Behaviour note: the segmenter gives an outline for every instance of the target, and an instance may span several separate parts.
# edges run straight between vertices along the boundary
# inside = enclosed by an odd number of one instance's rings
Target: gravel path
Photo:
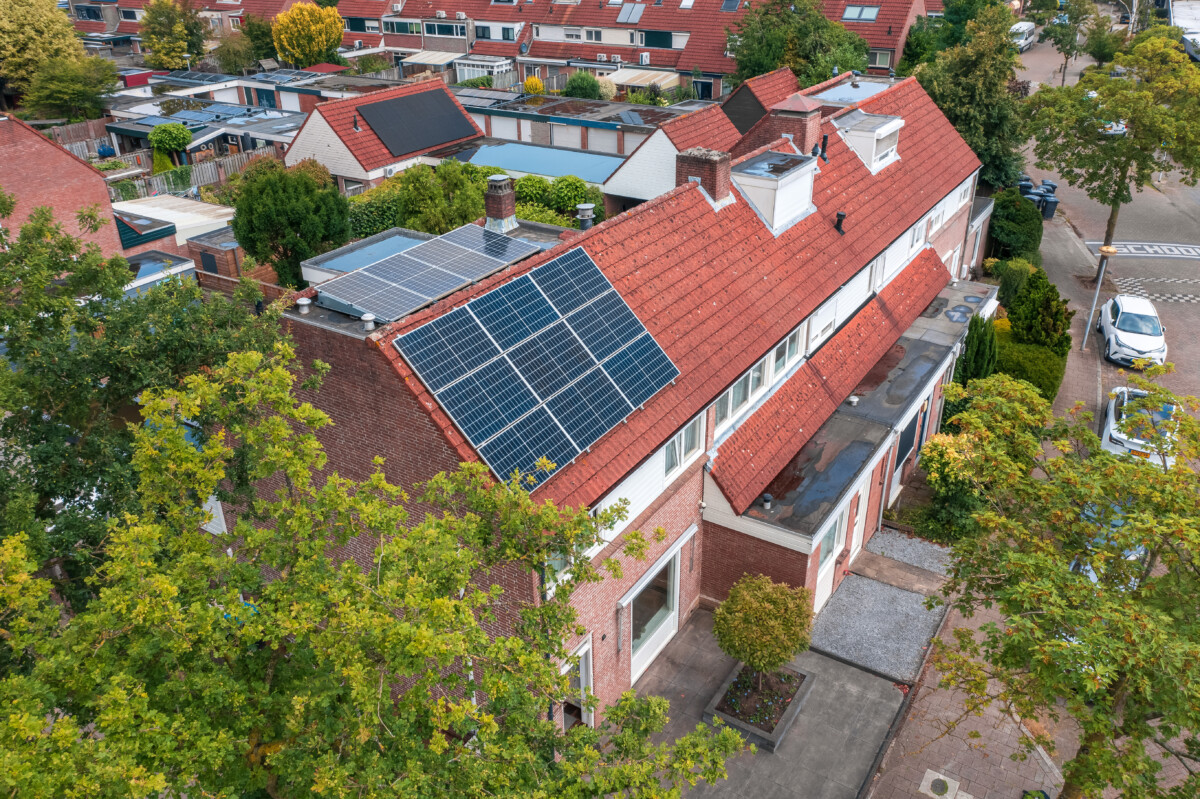
[[[927,647],[940,622],[945,607],[926,610],[924,596],[857,575],[846,577],[817,617],[812,634],[812,648],[858,665],[899,682],[915,683]]]
[[[884,528],[874,534],[865,546],[868,551],[945,576],[949,573],[950,552],[948,548],[895,531]]]

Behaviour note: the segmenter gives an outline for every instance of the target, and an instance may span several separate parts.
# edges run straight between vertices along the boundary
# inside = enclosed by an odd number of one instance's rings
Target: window
[[[891,52],[884,50],[870,50],[868,57],[868,66],[874,68],[890,68],[890,62]]]
[[[455,37],[466,37],[466,28],[465,24],[444,23],[431,23],[427,22],[424,26],[426,35],[432,36]]]
[[[875,155],[874,164],[876,168],[893,158],[896,154],[898,146],[899,130],[897,129],[891,133],[883,136],[875,141]]]
[[[380,25],[378,20],[365,20],[365,31],[367,32],[378,33],[380,30]]]
[[[533,28],[534,38],[541,38],[540,26],[536,25]]]
[[[75,8],[75,12],[78,19],[84,20],[102,21],[102,16],[101,11],[98,7],[86,6],[77,6]]]
[[[776,346],[772,358],[772,368],[773,378],[781,377],[785,370],[798,360],[803,350],[802,344],[804,324],[794,331],[782,342]]]
[[[629,43],[634,46],[637,42],[636,35],[636,31],[630,31],[629,36]]]
[[[502,29],[502,39],[505,41],[515,41],[515,32],[514,28],[510,27],[506,27]]]
[[[412,22],[385,20],[383,23],[383,29],[385,33],[416,35],[420,35],[420,22]]]
[[[230,17],[229,20],[231,28],[235,30],[240,29],[241,25],[241,17]]]
[[[699,451],[702,445],[703,415],[692,420],[685,428],[668,441],[664,448],[665,460],[665,467],[664,474],[670,476]]]
[[[577,41],[582,40],[582,33],[580,28],[566,28],[564,31],[564,38],[569,41]]]
[[[602,31],[598,29],[586,29],[586,40],[590,42],[602,42]]]
[[[222,27],[222,22],[220,17],[212,17],[208,19],[210,26],[214,30],[220,30]]]
[[[351,31],[349,20],[343,17],[343,31]]]
[[[725,392],[716,400],[716,425],[721,425],[741,412],[766,384],[767,366],[767,359],[763,358],[743,375]]]
[[[850,5],[845,8],[842,19],[843,21],[872,22],[876,20],[879,10],[879,6],[872,6]]]
[[[481,25],[476,24],[475,35],[477,39],[484,40],[491,40],[491,30],[489,26]]]
[[[931,213],[929,218],[930,220],[930,230],[935,232],[940,229],[944,220],[945,210],[944,205],[940,203]]]
[[[809,321],[809,336],[807,351],[810,355],[832,335],[836,322],[836,295],[828,300],[814,312]]]
[[[911,232],[910,245],[910,250],[915,250],[924,244],[927,227],[927,218],[923,218],[914,226]]]
[[[672,33],[669,31],[646,31],[642,33],[644,46],[653,48],[670,49],[672,46]]]
[[[121,19],[124,20],[137,21],[137,11],[133,9],[120,9]],[[236,21],[236,18],[231,18],[231,22]]]

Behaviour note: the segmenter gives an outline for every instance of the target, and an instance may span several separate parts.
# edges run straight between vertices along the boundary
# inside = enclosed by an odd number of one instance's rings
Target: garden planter
[[[716,709],[745,666],[739,662],[729,674],[708,704],[703,715],[703,720],[709,724],[715,718],[720,718],[723,723],[738,731],[748,743],[753,743],[760,747],[773,752],[785,736],[799,714],[805,701],[811,690],[814,679],[812,675],[795,668],[789,669],[802,677],[802,681],[788,706],[771,731],[766,731],[750,723],[734,717]]]

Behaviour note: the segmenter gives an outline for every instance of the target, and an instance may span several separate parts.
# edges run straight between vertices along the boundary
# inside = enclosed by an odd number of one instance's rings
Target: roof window
[[[904,120],[897,116],[869,114],[857,109],[835,119],[834,123],[843,139],[855,152],[874,175],[899,158],[898,149],[899,133],[904,124]]]
[[[880,8],[879,6],[848,5],[845,9],[843,14],[842,21],[863,22],[874,22],[877,18]]]

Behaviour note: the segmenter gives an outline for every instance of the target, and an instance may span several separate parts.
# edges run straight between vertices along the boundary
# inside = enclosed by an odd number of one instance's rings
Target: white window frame
[[[575,27],[577,28],[564,28],[563,31],[564,41],[582,41],[583,34],[582,33],[582,28]]]
[[[891,51],[885,50],[871,50],[868,54],[868,67],[885,69],[890,67],[891,55]],[[873,59],[876,63],[871,63]]]
[[[585,30],[585,37],[586,41],[599,43],[602,42],[602,30],[600,29],[589,28]]]
[[[928,222],[929,217],[925,216],[920,219],[910,232],[910,238],[909,245],[910,253],[924,246],[927,240]]]
[[[368,19],[364,21],[365,32],[370,33],[380,33],[380,21],[373,19]]]
[[[232,30],[237,30],[241,28],[241,17],[229,17],[229,22]]]
[[[664,476],[665,482],[669,483],[690,465],[704,448],[704,413],[698,415],[686,425],[664,445]],[[691,448],[687,449],[689,437],[694,438]]]

